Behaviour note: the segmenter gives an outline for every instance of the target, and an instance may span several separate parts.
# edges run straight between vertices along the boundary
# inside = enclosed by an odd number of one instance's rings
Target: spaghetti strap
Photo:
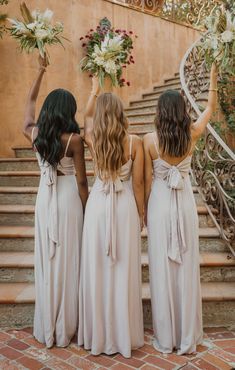
[[[31,134],[31,140],[33,144],[34,141],[34,132],[36,127],[35,125],[32,129]]]
[[[157,136],[156,134],[156,139],[154,135],[153,134],[153,140],[156,150],[158,156],[160,159],[160,156],[158,144]]]
[[[69,145],[73,135],[73,134],[72,132],[67,142],[66,149],[65,147],[64,157],[66,157]]]
[[[129,158],[133,157],[132,156],[132,140],[133,138],[131,134],[130,136],[129,150]]]

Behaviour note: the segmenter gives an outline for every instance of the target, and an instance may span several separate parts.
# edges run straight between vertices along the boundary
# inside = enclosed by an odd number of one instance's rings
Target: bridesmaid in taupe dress
[[[97,177],[88,200],[85,214],[82,249],[79,306],[79,319],[78,344],[90,350],[93,355],[104,353],[110,355],[118,352],[127,357],[131,357],[131,350],[143,346],[144,342],[141,285],[141,267],[140,250],[141,244],[140,233],[142,224],[144,195],[143,182],[143,152],[142,141],[137,136],[127,134],[127,122],[120,99],[112,93],[103,94],[96,98],[99,90],[97,79],[93,78],[93,90],[88,103],[85,121],[85,138],[94,159]]]
[[[40,66],[38,75],[30,91],[26,107],[24,126],[24,134],[33,143],[40,168],[41,174],[35,210],[35,289],[36,295],[34,325],[34,336],[39,342],[44,343],[49,348],[55,344],[61,347],[67,346],[77,330],[78,316],[79,263],[83,222],[83,214],[88,194],[88,189],[85,168],[84,151],[83,142],[79,134],[79,129],[75,120],[76,102],[72,94],[67,91],[60,89],[52,91],[46,99],[42,107],[37,123],[35,125],[35,106],[40,86],[47,64],[46,59],[39,58]]]
[[[208,104],[198,121],[192,124],[186,110],[186,105],[182,96],[176,91],[167,91],[160,96],[158,103],[156,121],[156,132],[146,135],[144,139],[145,161],[145,184],[146,220],[148,228],[148,240],[151,296],[154,337],[154,348],[164,353],[170,353],[175,349],[179,355],[195,352],[197,344],[201,342],[203,336],[200,283],[198,229],[198,217],[189,175],[192,154],[196,142],[203,132],[212,115],[216,105],[217,77],[215,66],[213,66],[211,73],[210,90]]]

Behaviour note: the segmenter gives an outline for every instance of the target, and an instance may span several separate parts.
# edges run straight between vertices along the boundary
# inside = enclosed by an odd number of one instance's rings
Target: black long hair
[[[187,111],[186,105],[185,101],[183,97],[178,91],[172,90],[166,90],[159,98],[157,108],[157,113],[154,121],[157,132],[159,143],[159,147],[162,153],[171,156],[178,157],[182,157],[189,151],[191,143],[191,119]]]
[[[77,106],[75,98],[69,91],[62,89],[55,89],[46,98],[41,109],[37,122],[38,134],[34,142],[34,144],[42,159],[50,164],[54,167],[56,167],[62,157],[63,149],[61,141],[61,135],[64,133],[80,133],[79,127],[75,119],[75,115],[77,110]]]

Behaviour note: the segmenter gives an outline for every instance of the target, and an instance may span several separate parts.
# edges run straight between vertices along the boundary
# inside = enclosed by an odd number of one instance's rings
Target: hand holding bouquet
[[[217,64],[220,75],[224,72],[229,73],[227,74],[235,75],[235,7],[224,9],[223,7],[219,15],[216,10],[206,19],[206,24],[207,32],[203,39],[202,44],[202,48],[205,52],[206,63],[210,67],[214,61]]]
[[[132,31],[128,33],[124,30],[119,30],[121,29],[114,30],[107,18],[103,18],[100,22],[95,31],[92,28],[85,37],[79,38],[83,42],[82,46],[86,49],[86,56],[81,60],[80,65],[82,71],[89,71],[91,76],[97,76],[99,79],[100,87],[104,85],[105,76],[110,76],[113,86],[122,86],[126,83],[122,76],[122,70],[129,64],[134,63],[134,60],[131,54],[133,48]],[[126,85],[131,85],[128,81]]]
[[[33,51],[34,49],[38,49],[41,56],[47,55],[48,58],[49,55],[45,45],[60,44],[63,46],[61,39],[62,38],[63,26],[61,22],[56,22],[53,26],[51,22],[53,16],[53,12],[48,9],[43,12],[38,11],[40,10],[35,10],[31,13],[25,3],[22,3],[20,7],[21,12],[23,20],[12,19],[8,19],[12,25],[9,29],[12,37],[18,40],[20,44],[21,51],[25,50],[25,51],[29,53]]]

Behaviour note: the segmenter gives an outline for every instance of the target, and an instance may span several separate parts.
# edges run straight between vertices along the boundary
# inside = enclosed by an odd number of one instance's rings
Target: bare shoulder
[[[71,139],[70,144],[70,149],[75,152],[78,151],[83,150],[84,146],[84,143],[82,138],[80,134],[76,133],[74,133]]]
[[[145,148],[149,148],[150,146],[153,142],[153,140],[154,132],[150,132],[152,133],[146,133],[148,134],[144,135],[143,142],[144,142],[144,146]]]
[[[135,145],[142,145],[143,141],[142,142],[142,138],[137,135],[133,134],[134,135],[131,135],[133,142]]]

